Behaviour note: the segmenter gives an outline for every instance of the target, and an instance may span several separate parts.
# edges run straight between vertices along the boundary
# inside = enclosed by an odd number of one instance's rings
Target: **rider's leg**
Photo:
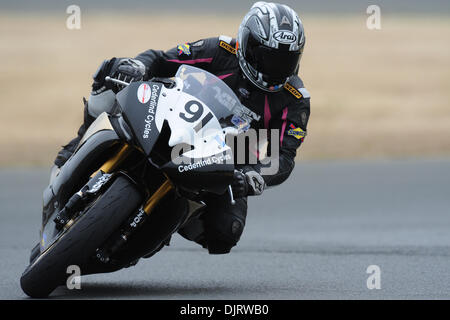
[[[247,212],[247,198],[235,199],[235,205],[231,204],[229,194],[218,196],[213,196],[206,200],[207,207],[207,211],[204,216],[205,234],[207,247],[210,254],[222,254],[229,253],[232,247],[236,245],[240,238],[244,229]]]
[[[208,196],[204,200],[207,206],[204,213],[197,217],[191,218],[188,223],[177,232],[187,239],[200,244],[203,248],[207,248],[210,254],[222,254],[229,253],[232,247],[236,245],[239,240],[244,228],[245,224],[247,209],[247,198],[236,199],[234,205],[231,204],[229,194],[219,196],[213,195]]]
[[[83,123],[79,129],[77,136],[73,139],[60,150],[54,162],[55,165],[59,168],[68,160],[73,153],[77,147],[81,139],[85,133],[87,129],[98,116],[103,112],[111,113],[113,108],[115,99],[115,95],[112,90],[108,90],[97,94],[91,94],[89,98],[89,102],[83,98],[84,106],[84,116]]]
[[[94,117],[89,114],[88,109],[88,105],[87,101],[83,97],[84,107],[84,116],[83,123],[80,127],[77,133],[77,136],[71,140],[68,144],[64,145],[62,149],[58,153],[55,160],[54,159],[54,164],[59,168],[63,166],[66,161],[68,160],[75,150],[79,143],[82,137],[90,125],[95,119]]]

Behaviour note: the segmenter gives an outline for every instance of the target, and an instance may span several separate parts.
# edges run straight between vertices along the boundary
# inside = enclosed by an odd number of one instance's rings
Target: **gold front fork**
[[[99,170],[95,171],[91,176],[91,178],[95,176],[100,170],[105,173],[110,173],[119,166],[122,161],[129,155],[132,150],[131,146],[127,144],[124,144],[119,151],[102,165]]]
[[[100,170],[105,173],[110,173],[119,166],[122,161],[129,155],[132,150],[131,146],[127,144],[124,144],[119,151],[102,165],[101,168],[92,174],[91,177],[94,177]],[[157,204],[174,188],[173,185],[168,178],[158,189],[147,201],[144,206],[144,210],[147,215],[149,215]]]
[[[151,215],[150,214],[154,208],[159,202],[165,196],[174,188],[172,183],[170,180],[166,180],[158,189],[147,201],[144,206],[144,210],[147,215]]]

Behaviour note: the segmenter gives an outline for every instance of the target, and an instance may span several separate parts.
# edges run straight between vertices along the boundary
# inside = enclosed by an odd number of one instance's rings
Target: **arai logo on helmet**
[[[273,38],[279,42],[285,44],[289,44],[294,43],[297,39],[297,37],[293,32],[289,31],[285,31],[283,30],[281,31],[276,32],[273,34]]]

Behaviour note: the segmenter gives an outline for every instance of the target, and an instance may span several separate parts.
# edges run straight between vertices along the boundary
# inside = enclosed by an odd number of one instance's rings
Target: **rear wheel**
[[[142,198],[135,185],[123,176],[119,176],[111,185],[94,203],[91,207],[87,209],[59,239],[56,243],[31,263],[23,273],[20,280],[22,289],[29,297],[46,297],[59,285],[64,284],[69,274],[66,273],[68,265],[78,265],[83,275],[83,268],[89,264],[89,259],[94,256],[95,252],[111,234],[119,228],[123,222],[142,202]]]

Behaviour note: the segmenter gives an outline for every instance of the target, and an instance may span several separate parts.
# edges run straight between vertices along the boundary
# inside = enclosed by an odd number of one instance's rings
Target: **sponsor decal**
[[[150,98],[151,94],[150,86],[146,83],[144,83],[140,85],[137,91],[137,97],[140,103],[144,104],[148,102]]]
[[[188,56],[191,55],[190,46],[189,44],[185,43],[186,44],[178,45],[177,50],[178,48],[178,55],[181,56],[183,54]]]
[[[138,212],[138,214],[134,217],[133,221],[128,225],[133,228],[137,228],[142,220],[143,220],[146,214],[142,207],[141,207]]]
[[[201,40],[197,41],[193,43],[191,43],[191,46],[194,47],[199,47],[203,46],[204,42],[204,40]]]
[[[246,131],[248,130],[250,126],[248,123],[248,122],[236,115],[233,115],[231,122],[240,130]]]
[[[160,86],[156,84],[153,84],[151,88],[150,101],[148,109],[148,113],[144,120],[144,129],[142,137],[147,140],[152,129],[152,123],[154,122],[155,116],[155,111],[157,104],[160,90]]]
[[[112,175],[113,174],[103,174],[92,187],[91,189],[86,192],[92,193],[96,193],[106,182],[108,182]]]
[[[284,30],[280,30],[282,31],[278,31],[273,34],[273,38],[277,41],[283,44],[288,44],[295,43],[297,39],[297,37],[293,32]]]
[[[219,44],[219,46],[223,48],[229,52],[233,54],[236,54],[237,49],[224,41],[220,41]]]
[[[236,109],[232,111],[234,111],[240,114],[238,115],[249,123],[253,120],[258,121],[260,120],[261,116],[252,111],[248,108],[242,105],[240,109]]]
[[[250,93],[247,89],[243,88],[240,88],[238,89],[240,94],[245,98],[249,98],[250,94]]]
[[[231,160],[231,155],[227,154],[223,155],[218,155],[203,159],[187,165],[182,165],[178,166],[178,170],[180,173],[185,172],[186,172],[200,168],[214,164],[222,164],[226,162],[227,161]]]
[[[300,140],[303,142],[304,139],[306,135],[306,132],[300,128],[296,128],[293,124],[290,124],[290,128],[288,131],[288,135],[294,136],[295,138]]]
[[[302,94],[294,87],[288,83],[287,82],[284,86],[284,88],[292,94],[298,99],[302,98]]]

